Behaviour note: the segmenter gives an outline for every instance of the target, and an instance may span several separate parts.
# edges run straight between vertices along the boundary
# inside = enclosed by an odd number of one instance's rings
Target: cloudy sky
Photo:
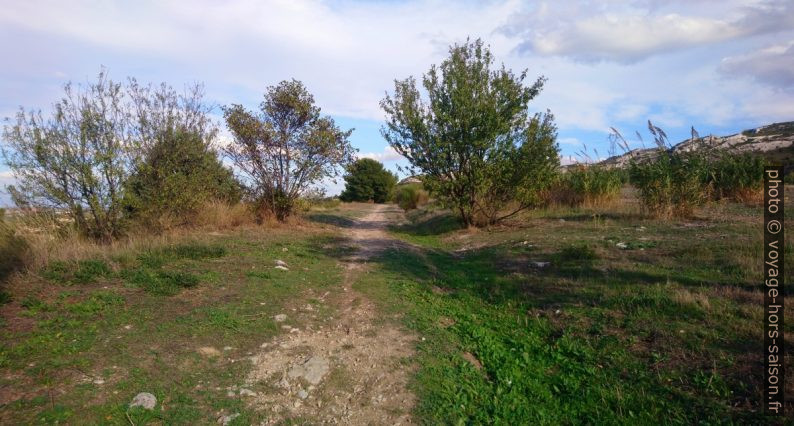
[[[644,129],[648,119],[666,130],[674,142],[686,138],[692,125],[702,134],[727,134],[778,121],[794,120],[794,1],[687,0],[587,1],[582,2],[394,0],[364,1],[340,0],[227,1],[71,1],[0,0],[0,45],[5,59],[0,70],[0,117],[12,116],[20,106],[46,110],[59,97],[65,81],[88,82],[105,65],[114,79],[134,76],[140,81],[167,82],[178,88],[189,82],[204,82],[208,98],[219,105],[235,102],[255,108],[266,87],[286,78],[301,79],[314,95],[319,106],[344,126],[356,128],[352,138],[361,155],[382,160],[391,169],[402,163],[378,133],[384,117],[378,104],[395,79],[421,75],[433,64],[444,60],[449,45],[479,36],[490,45],[498,61],[515,70],[527,69],[531,78],[544,74],[548,79],[544,92],[531,103],[533,111],[551,110],[557,118],[562,155],[576,155],[584,143],[591,155],[607,156],[610,125],[628,134]],[[0,166],[0,184],[9,183],[11,174]],[[339,186],[328,186],[332,194]]]

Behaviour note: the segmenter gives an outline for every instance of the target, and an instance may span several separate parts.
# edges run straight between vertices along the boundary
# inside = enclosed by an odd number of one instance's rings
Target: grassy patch
[[[0,411],[0,424],[62,423],[118,424],[214,424],[220,415],[241,413],[233,424],[260,424],[272,413],[254,410],[244,398],[227,394],[229,388],[243,385],[251,363],[238,362],[282,331],[272,316],[285,311],[285,306],[307,292],[337,284],[342,276],[334,258],[325,255],[320,246],[334,242],[333,237],[310,230],[300,234],[277,230],[248,232],[207,241],[157,248],[144,252],[121,254],[116,260],[119,272],[94,276],[95,285],[63,287],[47,279],[36,293],[12,295],[21,304],[18,318],[10,319],[15,323],[25,322],[26,327],[0,327],[0,385],[14,396]],[[154,411],[127,408],[130,401],[138,392],[150,392],[159,399]],[[292,267],[288,273],[272,270],[274,259],[282,259]],[[205,357],[197,349],[210,346],[222,353],[217,357]],[[189,291],[182,290],[200,282],[200,286]],[[294,326],[304,326],[296,317]]]
[[[725,217],[722,210],[705,210],[699,213],[707,218],[694,222],[655,222],[636,215],[599,211],[585,214],[582,209],[559,210],[553,215],[531,214],[518,225],[474,233],[442,232],[427,240],[395,233],[424,246],[424,250],[392,251],[379,258],[378,272],[356,286],[381,302],[382,309],[396,313],[422,337],[416,361],[419,368],[414,384],[419,396],[418,416],[426,423],[603,424],[670,424],[765,423],[759,406],[763,367],[757,353],[761,345],[757,258],[761,258],[760,236],[752,228],[761,212],[732,205],[735,216]]]
[[[110,276],[112,272],[110,268],[104,260],[89,259],[88,260],[70,261],[55,261],[50,263],[42,270],[41,275],[46,279],[56,283],[69,284],[86,284],[95,282],[101,278]]]

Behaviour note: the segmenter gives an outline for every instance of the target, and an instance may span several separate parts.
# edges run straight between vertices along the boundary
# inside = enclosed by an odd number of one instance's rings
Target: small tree
[[[351,163],[355,151],[348,140],[352,130],[342,131],[330,117],[320,115],[320,109],[314,103],[314,98],[298,80],[284,81],[267,89],[264,100],[260,105],[261,114],[250,112],[240,105],[235,105],[225,108],[224,115],[234,140],[226,148],[226,153],[243,175],[243,181],[264,211],[274,214],[278,220],[283,221],[291,214],[297,198],[310,187],[325,178],[339,176],[339,168]]]
[[[397,181],[397,176],[385,169],[381,163],[375,160],[367,158],[358,159],[358,160],[348,167],[345,177],[346,186],[339,198],[344,201],[358,201],[365,202],[371,200],[377,203],[383,203],[388,201],[393,188]]]
[[[559,164],[555,140],[556,130],[550,113],[528,117],[527,104],[541,91],[544,81],[542,77],[529,86],[524,86],[526,71],[517,76],[503,66],[496,70],[491,70],[494,60],[489,50],[480,40],[450,47],[449,57],[438,67],[433,65],[422,81],[428,100],[423,100],[414,78],[395,82],[394,96],[388,96],[380,103],[388,118],[382,133],[393,148],[409,160],[411,172],[422,172],[424,185],[445,205],[456,210],[466,225],[478,225],[497,222],[539,202],[539,191],[549,186]]]
[[[41,112],[26,112],[21,108],[14,121],[9,120],[2,133],[9,149],[3,149],[4,160],[14,173],[19,187],[8,188],[18,203],[32,207],[61,208],[68,210],[77,228],[85,234],[98,240],[107,241],[122,233],[123,217],[121,205],[123,185],[133,162],[135,129],[130,125],[131,114],[121,84],[109,80],[103,69],[95,83],[75,89],[71,83],[64,85],[65,97],[55,105],[51,118],[45,119]]]

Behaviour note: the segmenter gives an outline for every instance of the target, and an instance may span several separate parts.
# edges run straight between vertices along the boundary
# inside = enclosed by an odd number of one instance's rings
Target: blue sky
[[[66,81],[84,82],[93,78],[104,65],[115,80],[133,76],[141,81],[166,82],[178,88],[187,82],[203,81],[209,100],[221,105],[233,102],[255,108],[267,86],[292,77],[303,81],[314,94],[318,105],[345,127],[356,127],[351,139],[362,155],[378,159],[392,169],[405,162],[391,151],[378,132],[383,118],[378,103],[395,79],[420,75],[445,58],[449,44],[480,36],[490,45],[498,61],[517,71],[527,67],[530,80],[541,74],[549,78],[543,93],[530,104],[533,111],[551,110],[556,115],[562,156],[575,156],[585,142],[592,156],[608,152],[608,128],[613,125],[627,135],[644,130],[648,118],[666,130],[674,142],[686,138],[692,125],[702,134],[727,134],[773,122],[794,120],[794,1],[648,0],[588,2],[472,1],[455,2],[436,0],[395,1],[309,0],[257,1],[252,0],[218,1],[1,1],[0,43],[5,59],[0,71],[0,117],[10,117],[20,106],[46,110],[59,96]],[[12,176],[0,165],[0,186],[12,182]],[[340,184],[328,183],[329,193],[339,192]]]

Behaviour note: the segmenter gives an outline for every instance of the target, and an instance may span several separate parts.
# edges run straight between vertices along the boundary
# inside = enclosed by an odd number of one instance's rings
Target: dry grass
[[[684,306],[695,306],[708,311],[711,307],[708,295],[698,292],[694,293],[685,288],[678,288],[673,292],[672,299],[677,303]]]
[[[20,213],[0,224],[0,251],[3,255],[2,269],[7,276],[14,272],[34,271],[42,268],[52,261],[67,261],[89,259],[107,259],[120,252],[127,251],[138,251],[153,247],[171,243],[198,229],[208,231],[260,226],[270,227],[275,226],[275,221],[267,221],[263,224],[257,226],[252,209],[246,204],[242,203],[231,205],[220,202],[207,203],[193,218],[176,220],[168,217],[160,218],[163,228],[147,227],[133,224],[125,237],[107,244],[101,244],[79,235],[62,214]],[[188,224],[174,227],[173,223]],[[0,281],[6,277],[0,276]]]
[[[195,218],[195,225],[203,228],[224,229],[229,229],[247,225],[254,225],[256,222],[253,210],[248,204],[243,203],[239,203],[232,205],[222,202],[209,202],[198,213]]]
[[[750,206],[762,206],[764,199],[764,193],[763,188],[759,187],[760,188],[742,188],[735,191],[731,196],[734,200],[740,203]]]

